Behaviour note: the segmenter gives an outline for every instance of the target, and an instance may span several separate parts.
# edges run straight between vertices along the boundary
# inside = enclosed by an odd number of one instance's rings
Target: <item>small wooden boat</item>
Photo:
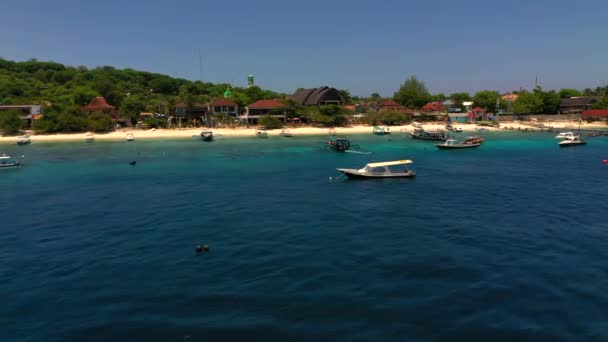
[[[478,147],[483,143],[484,139],[476,136],[472,136],[465,139],[459,143],[454,139],[449,139],[444,142],[445,143],[439,144],[434,145],[440,149],[458,149],[473,148]]]
[[[293,136],[292,132],[288,129],[283,129],[279,134],[280,136],[285,137],[293,137]]]
[[[126,136],[126,141],[128,142],[132,142],[136,139],[134,139],[134,134],[132,133],[127,133]]]
[[[0,169],[5,169],[21,167],[22,165],[19,161],[3,153],[0,157]]]
[[[22,135],[24,136],[20,136],[17,140],[17,145],[27,145],[31,143],[31,140],[29,136],[27,135]]]
[[[213,141],[214,137],[213,132],[209,130],[205,130],[200,133],[201,139],[204,141],[210,142]]]
[[[448,138],[447,134],[443,131],[426,131],[423,129],[416,129],[413,133],[409,133],[412,138],[417,139],[423,140],[444,141],[448,139]]]
[[[89,133],[90,134],[85,135],[85,142],[87,143],[91,143],[95,141],[95,138],[93,134]]]
[[[350,149],[351,145],[351,143],[349,139],[345,138],[333,138],[328,141],[328,146],[332,149],[338,152],[344,152]]]
[[[256,131],[256,136],[260,138],[268,138],[268,134],[266,130],[260,129]]]
[[[374,126],[373,129],[373,134],[378,135],[385,135],[390,134],[390,129],[389,127],[379,126]]]
[[[416,176],[415,172],[406,167],[404,169],[403,165],[411,164],[412,160],[399,160],[397,161],[393,161],[374,163],[370,163],[360,169],[349,169],[339,168],[338,171],[350,178],[355,179],[389,178],[411,178]]]
[[[577,146],[586,145],[586,142],[578,136],[572,136],[574,137],[569,137],[562,141],[558,143],[560,147],[570,147]]]

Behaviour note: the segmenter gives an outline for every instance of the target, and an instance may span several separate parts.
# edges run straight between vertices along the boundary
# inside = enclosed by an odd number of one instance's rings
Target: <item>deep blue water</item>
[[[601,162],[608,157],[608,138],[590,138],[586,147],[559,149],[551,134],[510,133],[488,133],[486,143],[478,149],[442,152],[429,143],[393,137],[355,136],[352,140],[372,155],[334,153],[318,147],[325,137],[220,140],[210,143],[191,140],[38,144],[22,147],[2,145],[0,152],[23,156],[27,165],[19,170],[3,170],[0,176],[0,341],[200,341],[223,340],[484,340],[608,340],[608,167]],[[337,175],[335,167],[359,167],[368,162],[412,158],[417,179],[366,181],[329,180]],[[196,257],[194,248],[198,244],[208,244],[212,251]]]

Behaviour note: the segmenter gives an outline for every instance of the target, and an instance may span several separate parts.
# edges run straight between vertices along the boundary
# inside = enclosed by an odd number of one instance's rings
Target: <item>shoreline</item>
[[[112,132],[94,134],[96,140],[107,141],[116,141],[125,140],[127,133],[132,133],[136,141],[140,139],[177,139],[186,138],[190,139],[194,136],[198,136],[206,128],[153,129],[148,130],[132,129],[121,129]],[[453,127],[461,128],[466,133],[476,133],[478,129],[482,128],[488,131],[520,132],[525,129],[539,131],[540,128],[518,122],[502,122],[501,128],[481,126],[473,124],[453,124]],[[90,133],[86,133],[30,134],[31,142],[57,142],[84,141],[85,136]],[[211,130],[219,136],[239,138],[248,137],[255,137],[257,129],[241,127],[237,128],[219,128]],[[304,136],[325,135],[329,133],[330,128],[307,127],[286,127],[296,136]],[[349,127],[338,127],[334,128],[336,135],[344,135],[373,133],[373,125],[357,125]],[[578,122],[545,122],[546,128],[551,127],[555,130],[562,130],[567,129],[578,130]],[[581,123],[581,129],[608,130],[608,124],[599,123]],[[389,126],[391,133],[400,133],[411,132],[416,128],[411,125],[403,125],[401,126]],[[430,131],[444,129],[445,123],[422,124],[425,129]],[[0,137],[0,143],[15,143],[19,136]],[[278,136],[282,129],[267,130],[269,136]],[[509,126],[512,130],[503,129]]]

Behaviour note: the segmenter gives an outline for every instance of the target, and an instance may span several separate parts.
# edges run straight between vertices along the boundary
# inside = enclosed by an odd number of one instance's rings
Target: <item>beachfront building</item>
[[[284,103],[277,99],[273,99],[269,100],[260,100],[253,103],[246,107],[245,114],[239,117],[247,122],[252,124],[256,124],[260,117],[267,115],[286,121],[286,116],[283,110],[285,107]]]
[[[175,115],[178,116],[196,118],[201,118],[205,116],[208,112],[208,104],[204,103],[196,103],[191,105],[191,108],[188,104],[179,102],[175,106]]]
[[[112,106],[113,105],[108,104],[104,97],[96,97],[91,100],[88,105],[82,107],[82,111],[86,114],[89,114],[93,112],[103,112],[108,114],[116,118],[118,113],[117,112],[116,107]]]
[[[395,111],[401,112],[407,114],[412,114],[415,112],[414,111],[404,106],[393,100],[382,100],[384,101],[380,101],[377,105],[378,112]]]
[[[602,100],[602,96],[582,96],[578,97],[573,97],[561,100],[559,114],[580,114],[584,111],[591,109],[594,104]]]
[[[592,109],[581,112],[581,115],[583,119],[595,119],[608,120],[608,109]]]
[[[43,118],[43,105],[0,105],[0,114],[5,111],[18,111],[21,113],[20,118],[23,120],[27,121],[27,125],[31,127],[34,121]]]
[[[238,104],[234,101],[228,98],[219,98],[209,103],[209,109],[213,114],[218,115],[226,116],[237,117],[239,113],[239,108]]]
[[[292,95],[289,98],[301,105],[308,106],[335,105],[341,106],[345,105],[346,101],[345,97],[341,92],[334,88],[323,86],[323,87],[304,89],[299,89]]]

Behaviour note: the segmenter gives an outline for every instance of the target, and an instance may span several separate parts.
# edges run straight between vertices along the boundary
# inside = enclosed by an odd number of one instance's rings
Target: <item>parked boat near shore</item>
[[[391,134],[390,129],[389,127],[381,126],[374,126],[373,129],[373,134],[378,135],[386,135]]]
[[[22,165],[19,161],[12,157],[5,154],[0,155],[0,169],[5,169],[21,167]]]
[[[288,129],[282,129],[282,130],[279,134],[280,136],[285,137],[293,137],[293,136],[292,132]]]
[[[415,139],[425,140],[440,141],[444,141],[448,139],[448,137],[445,131],[426,131],[423,129],[416,129],[413,133],[409,132],[410,136]]]
[[[327,144],[332,149],[338,152],[344,152],[350,149],[351,145],[351,143],[349,139],[345,138],[330,138],[330,139]]]
[[[439,144],[434,145],[440,149],[458,149],[473,148],[478,147],[483,143],[484,139],[480,137],[476,136],[472,136],[463,140],[459,143],[454,139],[449,139],[444,142],[445,143]]]
[[[31,143],[31,140],[29,136],[27,135],[22,135],[24,136],[20,136],[17,140],[17,145],[27,145]]]
[[[569,137],[562,141],[558,143],[560,147],[570,147],[577,146],[586,145],[586,142],[579,136],[572,136],[574,137]]]
[[[201,139],[208,142],[213,141],[214,137],[214,135],[212,131],[210,130],[205,130],[200,133]]]

